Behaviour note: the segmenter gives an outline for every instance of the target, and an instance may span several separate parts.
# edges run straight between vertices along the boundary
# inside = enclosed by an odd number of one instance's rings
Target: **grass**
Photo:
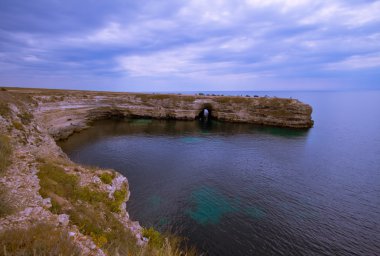
[[[3,231],[0,235],[0,250],[2,255],[42,255],[40,256],[49,255],[80,255],[80,250],[77,248],[68,234],[68,230],[64,229],[59,229],[52,225],[42,223],[38,223],[26,229],[19,228]]]
[[[188,248],[184,242],[184,240],[179,237],[174,236],[169,234],[168,235],[164,235],[159,232],[152,227],[148,229],[143,229],[143,236],[149,238],[148,247],[146,251],[146,255],[169,256],[187,256],[198,255],[194,247]]]
[[[22,124],[26,125],[30,124],[31,121],[33,117],[33,114],[29,113],[31,112],[26,111],[18,115],[19,119],[20,118]]]
[[[19,130],[23,130],[23,124],[19,122],[15,121],[13,121],[12,124],[15,129]]]
[[[0,133],[0,174],[4,173],[6,169],[10,164],[11,163],[10,158],[10,157],[12,153],[12,148],[10,142],[10,140],[8,136],[2,135]]]
[[[148,102],[150,100],[164,100],[169,99],[175,101],[173,102],[180,101],[193,102],[196,98],[196,97],[188,95],[183,95],[165,94],[140,94],[135,96],[144,102]]]
[[[7,117],[9,116],[11,111],[7,103],[3,102],[0,101],[0,116]]]
[[[79,178],[77,175],[68,173],[61,167],[56,164],[41,161],[39,168],[38,176],[40,180],[40,193],[43,198],[50,197],[52,202],[52,206],[51,211],[58,214],[64,213],[70,215],[70,222],[78,227],[82,233],[92,238],[93,241],[109,255],[193,255],[192,251],[185,252],[180,249],[180,243],[175,243],[174,239],[172,244],[156,231],[149,229],[144,233],[152,239],[148,246],[144,247],[139,246],[134,235],[127,229],[120,222],[116,217],[115,213],[120,212],[122,203],[124,202],[128,192],[126,187],[115,191],[113,195],[114,199],[108,198],[108,193],[101,191],[89,186],[79,186]]]
[[[151,227],[148,229],[144,228],[142,233],[144,237],[148,238],[149,240],[150,245],[156,248],[161,248],[164,244],[165,241],[163,236],[157,231],[152,227]]]
[[[107,184],[111,184],[113,179],[114,179],[115,175],[116,174],[112,173],[105,172],[101,174],[100,173],[99,177],[103,183]]]
[[[0,218],[3,217],[4,217],[12,213],[13,213],[13,209],[11,205],[11,200],[8,193],[4,188],[0,188]]]
[[[53,211],[58,212],[69,202],[74,203],[79,200],[91,204],[101,204],[108,208],[112,212],[120,212],[121,204],[124,202],[127,191],[125,187],[114,192],[114,200],[110,199],[107,192],[97,190],[88,186],[79,186],[79,177],[74,174],[69,174],[60,166],[50,163],[44,163],[39,168],[38,176],[40,180],[40,194],[44,197],[52,197]]]
[[[64,213],[69,214],[71,223],[77,225],[82,233],[91,237],[98,246],[106,251],[111,255],[119,253],[122,251],[127,255],[129,254],[136,255],[141,248],[138,247],[135,237],[127,230],[123,226],[115,217],[114,212],[120,211],[120,205],[124,202],[127,191],[126,188],[121,189],[114,192],[114,200],[110,200],[107,193],[93,189],[88,186],[79,186],[79,177],[73,174],[66,173],[64,169],[57,165],[50,163],[43,163],[39,168],[38,176],[40,180],[40,194],[44,197],[50,197],[52,200],[52,211],[59,214]]]

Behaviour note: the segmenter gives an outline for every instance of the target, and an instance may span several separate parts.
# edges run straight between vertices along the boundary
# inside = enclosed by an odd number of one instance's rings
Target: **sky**
[[[380,1],[360,0],[247,0],[243,1],[209,0],[166,0],[159,1],[111,0],[64,0],[0,0],[0,86],[9,86],[123,91],[191,91],[256,90],[334,90],[357,89],[380,89]]]

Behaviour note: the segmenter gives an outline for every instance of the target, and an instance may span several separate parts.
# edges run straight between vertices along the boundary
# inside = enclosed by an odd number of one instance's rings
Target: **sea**
[[[265,92],[241,91],[215,92],[204,92],[204,94],[281,97],[297,99],[312,106],[314,127],[307,129],[294,129],[221,122],[216,120],[202,121],[185,121],[142,119],[114,119],[98,121],[90,128],[74,135],[59,144],[67,155],[77,163],[114,169],[128,177],[131,194],[127,207],[131,219],[138,220],[144,227],[153,227],[163,233],[168,232],[182,237],[189,246],[195,246],[202,255],[380,255],[380,91],[271,91]],[[195,94],[200,92],[180,92],[184,94]]]

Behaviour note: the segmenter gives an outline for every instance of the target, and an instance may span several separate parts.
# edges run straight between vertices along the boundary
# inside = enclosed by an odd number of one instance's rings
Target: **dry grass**
[[[59,214],[64,213],[70,215],[70,222],[78,226],[81,232],[86,235],[91,237],[96,244],[110,255],[192,255],[189,250],[186,254],[180,248],[180,243],[176,243],[170,244],[170,242],[159,242],[149,243],[147,247],[138,246],[136,239],[132,233],[121,224],[114,214],[120,211],[120,207],[127,195],[127,189],[125,188],[115,191],[113,201],[109,198],[107,193],[88,186],[79,186],[79,177],[74,174],[70,174],[58,165],[50,163],[42,163],[39,169],[38,176],[40,180],[40,193],[44,198],[49,197],[52,199],[52,212]],[[157,237],[162,237],[156,233],[150,232]],[[160,238],[160,241],[167,241]]]
[[[176,101],[180,101],[193,102],[196,98],[195,96],[187,95],[183,95],[165,94],[138,94],[135,96],[141,100],[141,101],[146,103],[147,102],[151,100],[170,100],[176,102]]]
[[[219,103],[223,104],[238,103],[238,104],[243,103],[250,103],[252,99],[244,97],[230,96],[220,96],[215,98],[215,100]]]
[[[8,215],[12,213],[13,213],[13,208],[11,204],[11,199],[8,192],[7,192],[5,188],[0,188],[0,218]]]
[[[4,173],[4,172],[11,162],[10,159],[10,157],[12,153],[12,148],[11,146],[9,137],[0,134],[0,174]]]
[[[5,118],[9,116],[11,111],[7,103],[5,102],[0,101],[0,116],[6,117]]]
[[[50,163],[44,163],[39,168],[38,176],[40,180],[40,194],[44,197],[52,197],[53,211],[59,212],[64,207],[66,202],[75,203],[79,201],[91,204],[101,204],[112,212],[119,212],[126,195],[127,191],[125,187],[114,192],[114,199],[112,200],[108,197],[108,193],[86,186],[79,186],[79,177],[74,174],[69,174],[60,166]]]
[[[33,118],[33,114],[29,113],[31,112],[25,111],[23,113],[18,115],[18,116],[20,119],[22,124],[27,125],[31,123],[29,122],[31,122]]]
[[[24,230],[21,228],[9,230],[0,233],[0,254],[5,255],[12,255],[16,256],[27,255],[37,255],[41,256],[48,255],[80,255],[80,250],[74,244],[72,240],[68,235],[68,230],[64,229],[59,229],[52,225],[42,223],[38,223]]]
[[[20,130],[22,131],[23,129],[23,124],[19,122],[15,121],[13,121],[12,124],[15,129]]]

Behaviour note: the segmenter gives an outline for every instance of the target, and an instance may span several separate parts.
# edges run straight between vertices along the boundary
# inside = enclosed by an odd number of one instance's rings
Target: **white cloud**
[[[246,3],[250,6],[256,8],[271,8],[278,9],[282,12],[287,12],[300,7],[309,6],[317,1],[307,0],[246,0]]]
[[[163,19],[144,19],[130,24],[128,23],[124,24],[120,22],[110,22],[99,28],[84,35],[78,35],[65,37],[61,40],[65,43],[68,43],[74,45],[88,44],[113,45],[134,46],[138,46],[147,42],[151,43],[158,39],[157,34],[173,31],[178,27],[175,21]]]
[[[229,39],[225,42],[220,45],[220,48],[223,50],[231,51],[236,52],[242,52],[254,46],[256,43],[254,39],[244,36],[242,37],[240,37]]]
[[[132,76],[192,76],[195,74],[204,74],[231,67],[232,63],[224,62],[213,62],[207,63],[200,60],[207,49],[202,46],[189,46],[170,50],[151,53],[150,54],[126,56],[118,57],[117,60],[121,69],[125,71]]]
[[[330,63],[326,65],[326,69],[331,70],[353,70],[364,69],[380,67],[380,53],[373,55],[358,55],[352,56],[341,61],[333,63]]]
[[[23,57],[23,60],[27,62],[39,62],[43,60],[34,55],[27,55]]]
[[[331,2],[329,1],[320,6],[320,7],[309,16],[305,16],[300,22],[302,24],[323,24],[329,26],[345,26],[349,28],[353,28],[380,21],[380,1],[376,1],[369,4],[368,3],[362,4],[349,5],[344,2],[340,1]]]
[[[0,37],[3,38],[0,60],[10,67],[44,73],[52,72],[50,67],[59,67],[53,71],[80,72],[99,75],[124,76],[134,79],[169,80],[174,77],[179,81],[201,80],[206,77],[211,81],[229,81],[261,77],[321,76],[332,71],[373,68],[379,66],[380,36],[378,28],[380,24],[380,1],[306,0],[192,0],[179,2],[170,0],[164,4],[158,2],[153,5],[142,5],[134,12],[125,17],[116,12],[98,21],[97,25],[87,24],[85,28],[48,32],[42,29],[20,30],[0,30]],[[342,60],[332,63],[327,62],[338,57]],[[82,22],[86,23],[88,19],[84,16]]]

